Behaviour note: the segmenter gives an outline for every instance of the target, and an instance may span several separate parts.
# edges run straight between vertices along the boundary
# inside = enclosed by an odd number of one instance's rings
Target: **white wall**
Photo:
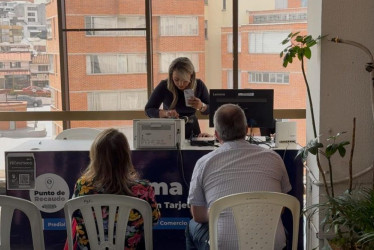
[[[332,37],[337,36],[342,39],[355,41],[361,43],[370,49],[374,54],[374,0],[368,0],[354,1],[350,0],[315,0],[309,1],[308,16],[309,33],[315,36],[320,35],[327,35],[319,47],[313,48],[313,56],[308,65],[308,77],[310,81],[319,133],[323,142],[329,136],[342,131],[348,131],[344,139],[351,140],[353,116],[357,118],[356,131],[356,144],[353,162],[354,174],[366,169],[373,163],[374,151],[374,127],[371,107],[370,88],[371,81],[369,73],[365,71],[365,64],[371,61],[369,56],[359,49],[355,47],[343,44],[336,44],[329,41]],[[347,155],[343,160],[339,158],[334,159],[334,179],[340,179],[348,176],[348,163],[350,147]],[[324,194],[324,190],[313,185],[308,186],[308,202],[315,201]],[[357,179],[355,183],[372,183],[372,175],[374,171],[370,172]],[[316,166],[310,161],[309,165],[318,176]],[[337,187],[340,191],[346,189],[347,185],[345,183]],[[311,126],[308,126],[308,140],[312,137]],[[308,249],[312,249],[317,240],[311,241]],[[315,233],[309,233],[308,238],[315,237]],[[308,116],[308,124],[311,124]]]

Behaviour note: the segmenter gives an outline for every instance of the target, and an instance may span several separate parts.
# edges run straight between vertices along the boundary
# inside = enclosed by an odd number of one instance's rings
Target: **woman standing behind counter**
[[[204,83],[200,79],[196,79],[196,74],[192,62],[187,57],[181,57],[174,60],[169,67],[168,78],[160,82],[151,95],[145,107],[146,115],[151,118],[177,118],[188,117],[185,128],[185,138],[201,135],[199,124],[196,115],[195,117],[196,110],[205,115],[209,114],[209,95],[208,90]],[[184,95],[184,89],[192,89],[194,93],[194,97],[188,100],[188,106],[186,106]],[[163,105],[163,109],[160,109],[161,102]]]

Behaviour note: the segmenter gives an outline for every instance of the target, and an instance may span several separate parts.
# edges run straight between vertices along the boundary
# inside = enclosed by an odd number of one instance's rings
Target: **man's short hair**
[[[237,105],[231,104],[224,104],[217,109],[214,115],[214,126],[216,131],[218,135],[222,141],[231,141],[245,138],[247,130],[247,124],[246,117],[243,110]]]

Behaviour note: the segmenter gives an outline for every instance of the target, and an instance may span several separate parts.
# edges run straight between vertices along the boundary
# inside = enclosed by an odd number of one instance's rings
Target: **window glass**
[[[147,100],[147,92],[144,90],[135,90],[133,91],[116,91],[110,92],[106,91],[100,92],[94,92],[88,93],[87,100],[88,110],[92,111],[115,110],[138,110],[138,107],[145,104]]]
[[[85,18],[85,20],[86,28],[91,29],[101,29],[116,28],[117,26],[117,18],[115,17],[99,17],[89,16]],[[105,31],[99,30],[97,31],[87,31],[86,33],[87,35],[106,36],[113,36],[117,34],[117,31]]]
[[[52,37],[52,21],[51,19],[47,19],[46,22],[46,23],[47,39],[51,39]]]
[[[146,60],[145,55],[91,55],[86,57],[87,63],[86,62],[87,70],[87,74],[113,74],[136,73],[146,73]]]
[[[288,0],[275,0],[275,9],[284,9],[288,8]]]
[[[278,54],[288,45],[282,45],[281,43],[287,36],[290,32],[280,32],[276,31],[274,32],[250,32],[249,35],[249,49],[250,53],[271,53]]]
[[[174,59],[180,57],[185,57],[189,58],[192,62],[194,66],[196,72],[199,72],[199,58],[198,54],[186,53],[162,53],[160,56],[160,63],[161,67],[160,68],[160,72],[165,73],[167,73],[169,69],[169,66]]]
[[[161,16],[160,21],[160,35],[163,36],[185,36],[198,35],[198,18],[193,16]]]
[[[121,16],[120,18],[119,16],[117,22],[118,28],[145,28],[145,17],[143,16]],[[137,31],[118,31],[118,35],[131,36],[145,36],[146,34],[146,32],[141,30]]]

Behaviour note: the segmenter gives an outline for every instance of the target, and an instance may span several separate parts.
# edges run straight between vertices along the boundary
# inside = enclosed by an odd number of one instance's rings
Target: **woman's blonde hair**
[[[132,164],[130,147],[126,136],[122,133],[115,129],[111,128],[103,131],[97,136],[92,145],[90,151],[90,164],[83,174],[84,177],[88,180],[92,180],[94,186],[98,189],[103,189],[105,193],[116,194],[121,194],[132,195],[130,187],[137,177],[135,170]]]
[[[178,100],[177,89],[177,88],[174,83],[172,76],[174,71],[176,71],[182,78],[182,80],[189,81],[190,81],[189,85],[186,87],[192,89],[195,91],[196,87],[196,73],[193,65],[190,59],[186,57],[180,57],[173,60],[169,67],[167,84],[167,88],[173,95],[173,100],[170,106],[170,109],[174,109]]]

